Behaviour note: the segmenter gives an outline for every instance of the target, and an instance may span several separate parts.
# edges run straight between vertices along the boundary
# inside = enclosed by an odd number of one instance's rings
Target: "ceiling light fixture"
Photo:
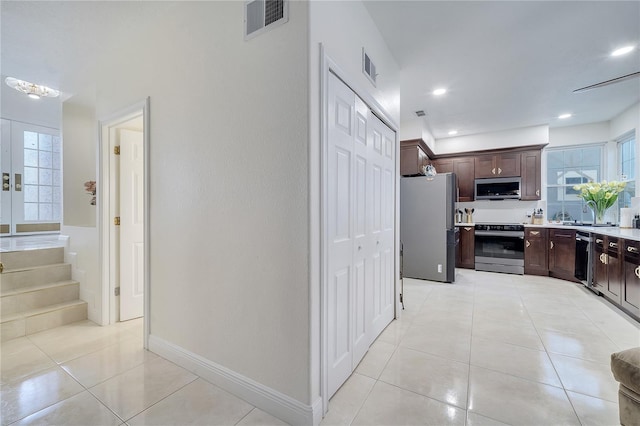
[[[439,89],[435,89],[432,93],[437,96],[443,95],[448,91],[444,88],[437,88]]]
[[[456,130],[452,130],[448,132],[448,135],[453,136],[458,134],[458,131]]]
[[[634,46],[624,46],[626,47],[619,48],[615,50],[611,53],[611,56],[620,56],[626,54],[630,52],[634,49]]]
[[[564,113],[566,114],[562,114],[558,116],[558,119],[566,119],[572,117],[572,114],[568,113]]]
[[[43,85],[39,85],[11,77],[7,77],[5,81],[8,86],[20,92],[27,94],[30,98],[34,99],[38,99],[42,97],[59,97],[60,92]]]

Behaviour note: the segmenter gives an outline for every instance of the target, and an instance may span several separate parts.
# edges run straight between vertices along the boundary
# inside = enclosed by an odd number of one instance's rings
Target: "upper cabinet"
[[[528,201],[541,199],[541,150],[533,150],[531,151],[526,151],[521,153],[521,200]]]
[[[455,173],[457,178],[458,201],[463,202],[474,201],[474,193],[475,179],[482,178],[510,177],[521,177],[521,199],[526,201],[541,200],[541,151],[544,145],[535,145],[513,149],[465,152],[458,155],[447,154],[440,156],[436,156],[421,139],[401,141],[400,156],[400,172],[402,176],[409,176],[424,175],[423,167],[432,163],[438,173]]]
[[[452,172],[456,174],[457,182],[457,195],[458,201],[463,202],[474,201],[474,186],[475,166],[474,157],[452,157],[450,158],[444,158],[433,161],[433,163],[438,173],[445,173]]]
[[[475,178],[511,177],[519,177],[521,172],[521,154],[518,152],[514,153],[505,153],[489,155],[480,155],[475,158]]]
[[[401,141],[400,156],[400,174],[403,176],[414,176],[423,174],[423,167],[429,164],[430,160],[427,154],[426,144],[420,140],[410,140],[408,141]]]

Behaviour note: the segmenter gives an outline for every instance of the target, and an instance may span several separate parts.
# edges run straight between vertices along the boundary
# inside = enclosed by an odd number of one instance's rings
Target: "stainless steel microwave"
[[[495,178],[475,179],[475,200],[493,200],[516,199],[521,199],[521,177],[505,177],[503,178]]]

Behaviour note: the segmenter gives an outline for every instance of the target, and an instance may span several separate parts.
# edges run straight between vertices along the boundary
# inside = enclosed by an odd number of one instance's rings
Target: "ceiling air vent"
[[[244,37],[245,41],[253,38],[288,21],[288,0],[254,0],[245,2]]]
[[[375,87],[376,85],[376,79],[378,74],[376,72],[376,66],[371,60],[369,56],[363,48],[362,51],[362,58],[363,72],[368,78]]]
[[[418,110],[420,111],[416,111],[415,113],[418,117],[422,117],[426,116],[426,113],[422,110]]]

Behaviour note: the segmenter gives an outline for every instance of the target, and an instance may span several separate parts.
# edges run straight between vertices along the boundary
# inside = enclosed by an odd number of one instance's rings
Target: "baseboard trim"
[[[282,393],[257,382],[238,373],[195,354],[156,336],[149,335],[149,350],[156,353],[227,391],[239,397],[266,412],[292,425],[318,425],[322,417],[321,400],[317,399],[311,407]]]

